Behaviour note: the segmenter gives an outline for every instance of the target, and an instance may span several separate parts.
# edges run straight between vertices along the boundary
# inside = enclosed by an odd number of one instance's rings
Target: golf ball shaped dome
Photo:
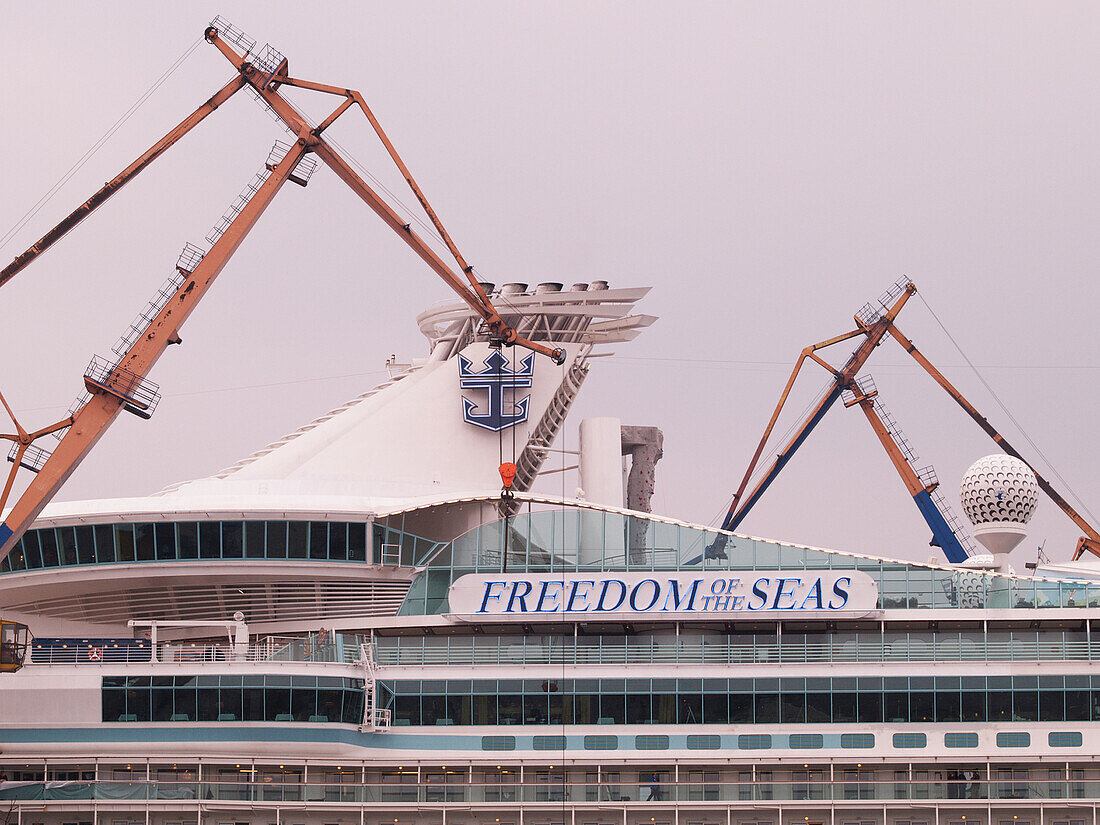
[[[975,462],[965,473],[960,486],[960,500],[969,520],[976,526],[998,522],[1025,524],[1029,522],[1037,506],[1039,489],[1034,473],[1022,460],[1003,454],[996,454],[984,457]]]

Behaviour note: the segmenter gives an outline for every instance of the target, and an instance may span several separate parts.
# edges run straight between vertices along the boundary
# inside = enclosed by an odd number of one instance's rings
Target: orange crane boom
[[[501,317],[359,91],[288,77],[286,58],[269,47],[249,60],[254,43],[217,17],[203,34],[233,65],[238,74],[218,92],[0,272],[0,285],[11,279],[239,90],[248,85],[297,138],[282,156],[268,161],[268,175],[248,191],[207,254],[177,267],[179,276],[152,316],[142,316],[149,323],[127,342],[116,361],[94,358],[83,378],[91,399],[78,405],[67,418],[32,432],[24,429],[1,394],[0,401],[15,425],[16,433],[0,433],[0,439],[14,442],[9,457],[13,465],[0,494],[0,513],[10,496],[17,471],[24,466],[37,474],[0,524],[0,556],[2,560],[123,409],[147,418],[158,401],[157,387],[146,378],[168,345],[180,342],[179,329],[287,179],[305,186],[305,178],[293,174],[307,153],[316,154],[482,318],[484,331],[493,343],[520,346],[548,356],[557,364],[565,363],[566,351],[523,338]],[[466,279],[455,273],[363,179],[321,134],[355,104],[364,113],[453,256]],[[315,128],[277,91],[282,84],[344,97],[343,102]],[[34,445],[35,440],[52,433],[60,434],[59,444],[52,454]],[[221,37],[218,25],[226,26],[234,39],[247,45],[240,54]]]
[[[1085,535],[1079,539],[1073,558],[1078,559],[1086,550],[1100,557],[1100,534],[1053,487],[989,422],[943,375],[896,326],[895,319],[908,300],[918,290],[911,281],[900,282],[880,302],[883,311],[871,309],[870,315],[858,314],[855,319],[858,329],[807,347],[800,355],[746,470],[721,527],[725,531],[734,531],[812,431],[845,390],[851,391],[864,412],[910,492],[936,533],[942,516],[925,499],[932,490],[920,482],[903,457],[899,456],[875,411],[871,396],[862,392],[854,380],[874,350],[888,335],[895,339],[933,379],[1006,453],[1020,459],[1032,469],[1040,487]],[[792,435],[752,491],[745,497],[745,492],[802,367],[809,358],[834,374],[833,383]],[[866,336],[842,368],[836,369],[818,355],[817,351],[860,335]],[[704,553],[705,557],[723,557],[728,536],[720,534]]]

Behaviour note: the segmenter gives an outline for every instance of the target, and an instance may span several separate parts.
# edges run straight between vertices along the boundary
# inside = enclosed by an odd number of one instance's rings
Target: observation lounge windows
[[[139,677],[104,677],[102,692],[102,717],[104,722],[216,722],[262,721],[335,722],[358,724],[362,721],[363,705],[362,680],[272,675],[214,676]]]
[[[363,522],[296,522],[255,520],[231,521],[123,523],[42,528],[27,531],[7,557],[0,561],[0,573],[95,564],[192,560],[287,558],[367,562],[368,524]],[[436,544],[380,525],[373,533],[377,537],[384,532],[392,534],[393,541],[409,549],[408,558],[427,556]],[[443,604],[451,579],[449,570],[435,569],[429,572],[431,579],[431,597],[424,603],[434,611]]]

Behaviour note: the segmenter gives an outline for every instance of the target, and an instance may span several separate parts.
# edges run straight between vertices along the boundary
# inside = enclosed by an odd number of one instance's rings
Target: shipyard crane
[[[844,396],[846,406],[860,405],[933,533],[933,542],[942,548],[950,561],[958,563],[968,557],[953,526],[955,522],[937,491],[938,482],[932,472],[917,471],[894,435],[889,419],[885,422],[876,409],[876,391],[872,382],[857,378],[873,351],[889,336],[894,339],[1004,452],[1024,462],[1035,474],[1039,488],[1085,533],[1078,541],[1073,558],[1078,559],[1086,550],[1100,557],[1100,532],[1090,525],[942,374],[897,327],[896,318],[917,288],[911,280],[901,278],[875,303],[865,304],[855,316],[856,329],[804,348],[798,359],[740,483],[720,528],[729,533],[735,530],[831,407]],[[833,380],[781,449],[751,491],[746,491],[802,367],[808,360],[815,362],[832,374]],[[862,336],[863,340],[841,368],[835,368],[817,353],[821,350]],[[724,558],[729,536],[722,532],[704,551],[704,558]]]
[[[13,465],[0,494],[0,514],[4,510],[20,467],[36,474],[0,524],[0,556],[2,560],[123,409],[147,419],[158,404],[160,390],[147,376],[168,345],[180,343],[179,329],[287,180],[305,187],[316,164],[312,154],[336,173],[400,238],[482,318],[482,331],[494,345],[519,346],[550,357],[557,364],[564,363],[566,351],[523,338],[502,318],[359,91],[290,76],[287,58],[268,44],[256,50],[256,42],[221,17],[216,17],[203,35],[233,65],[236,75],[184,120],[0,272],[0,287],[14,277],[241,89],[247,89],[293,134],[293,144],[276,143],[263,169],[244,190],[208,237],[208,251],[188,244],[178,260],[175,271],[114,349],[115,358],[93,357],[83,377],[88,394],[77,400],[63,419],[36,430],[24,429],[1,394],[0,401],[15,425],[16,433],[0,433],[12,446],[8,457]],[[323,135],[340,116],[355,107],[365,116],[454,259],[461,274],[456,273],[354,169]],[[279,92],[284,85],[340,98],[340,103],[320,124],[313,125]],[[52,453],[35,443],[52,433],[60,440]]]

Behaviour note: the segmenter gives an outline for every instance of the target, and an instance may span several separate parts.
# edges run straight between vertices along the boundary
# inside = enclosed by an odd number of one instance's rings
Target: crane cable
[[[918,297],[936,322],[998,406],[1020,433],[1032,449],[1043,461],[1047,466],[1051,473],[1094,523],[1098,521],[1086,505],[1052,463],[1032,439],[1020,423],[1012,414],[1000,399],[975,365],[963,351],[957,341],[947,329],[920,292],[916,292]]]
[[[152,95],[191,55],[204,40],[200,36],[181,53],[165,71],[108,129],[53,185],[0,239],[0,249],[6,247],[18,232],[44,208],[57,193],[141,107]]]

